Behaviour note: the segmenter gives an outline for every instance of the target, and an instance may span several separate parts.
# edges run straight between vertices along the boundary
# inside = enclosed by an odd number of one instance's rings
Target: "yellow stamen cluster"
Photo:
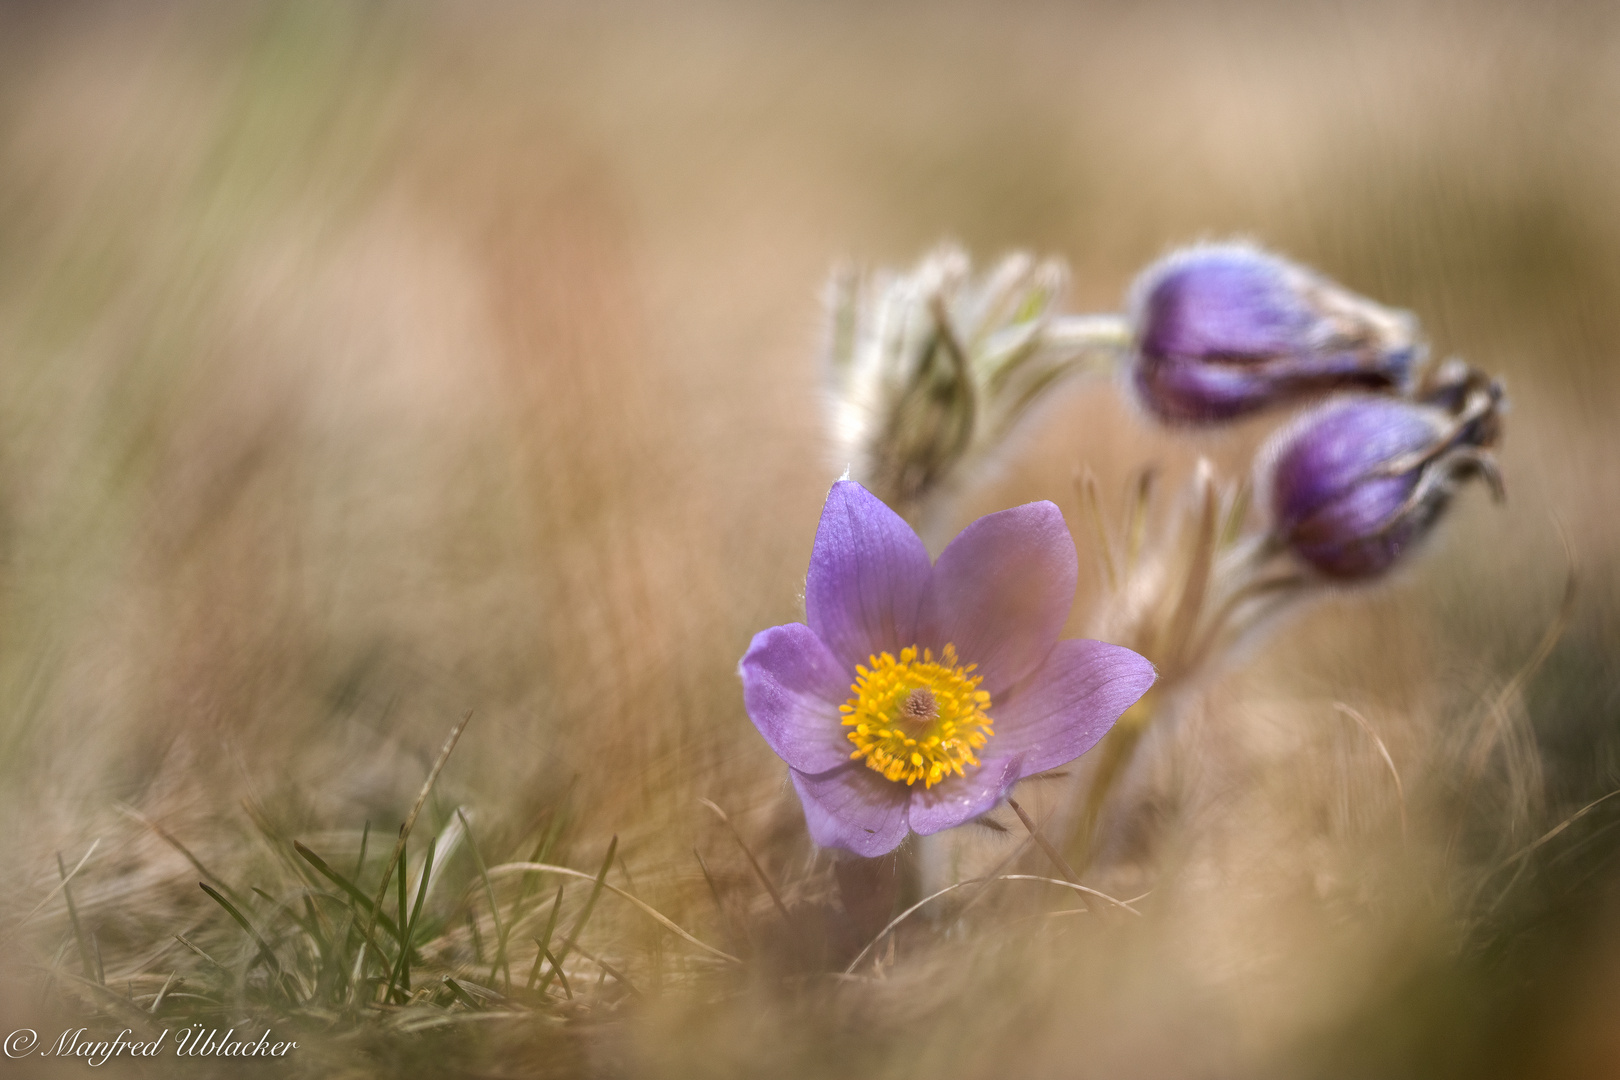
[[[891,780],[912,785],[921,779],[927,789],[950,774],[964,775],[964,767],[980,764],[973,751],[982,747],[993,733],[989,693],[977,689],[983,678],[971,674],[978,665],[959,666],[954,645],[946,644],[937,662],[930,649],[902,648],[898,659],[886,652],[869,658],[870,666],[857,666],[857,680],[851,687],[854,696],[840,708],[854,749],[851,759],[864,758],[867,766]]]

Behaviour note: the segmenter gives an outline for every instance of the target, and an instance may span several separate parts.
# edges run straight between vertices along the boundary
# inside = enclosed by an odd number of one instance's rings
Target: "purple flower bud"
[[[1500,481],[1493,458],[1486,451],[1500,436],[1501,385],[1483,384],[1456,412],[1394,398],[1356,396],[1339,399],[1311,411],[1277,436],[1261,458],[1270,462],[1269,492],[1276,540],[1328,577],[1364,580],[1383,573],[1429,530],[1444,509],[1458,482],[1474,474],[1484,475],[1500,497]]]
[[[1183,424],[1218,422],[1336,389],[1405,390],[1411,369],[1422,352],[1413,318],[1358,296],[1307,269],[1245,244],[1199,246],[1178,252],[1149,267],[1133,286],[1131,308],[1137,351],[1132,378],[1141,401],[1164,422]]]

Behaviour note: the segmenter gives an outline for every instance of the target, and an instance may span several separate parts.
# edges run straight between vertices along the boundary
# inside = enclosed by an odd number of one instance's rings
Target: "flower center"
[[[904,781],[908,786],[922,780],[926,789],[951,774],[964,775],[964,767],[980,765],[973,751],[982,747],[993,733],[989,693],[977,689],[983,678],[971,674],[978,665],[960,666],[953,644],[945,645],[937,662],[929,649],[902,648],[898,659],[886,652],[869,658],[870,666],[857,666],[857,680],[851,687],[853,695],[840,709],[849,740],[856,747],[850,756],[893,781]]]

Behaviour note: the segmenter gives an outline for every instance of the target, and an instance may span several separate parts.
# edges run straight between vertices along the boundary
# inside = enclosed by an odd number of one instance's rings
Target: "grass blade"
[[[730,818],[718,805],[707,799],[700,799],[699,802],[706,806],[717,815],[726,826],[742,850],[755,873],[762,883],[785,922],[792,926],[793,920],[780,893],[751,850]]]
[[[1091,523],[1098,555],[1109,591],[1116,592],[1121,587],[1120,575],[1115,563],[1111,542],[1098,488],[1098,481],[1088,466],[1083,472],[1074,477],[1073,483],[1079,495],[1083,514]]]
[[[228,973],[229,969],[201,948],[181,934],[175,934],[175,939],[196,955],[205,960],[220,970]]]
[[[430,841],[422,869],[422,873],[410,915],[408,935],[410,930],[414,930],[421,913],[429,885],[429,880],[434,863],[434,859],[438,839],[435,835]]]
[[[699,865],[711,895],[715,903],[722,931],[730,947],[737,948],[737,936],[715,881],[706,863],[698,849],[694,847],[692,851]]]
[[[340,888],[366,912],[374,912],[374,904],[371,898],[365,895],[355,884],[333,869],[319,856],[300,842],[294,841],[294,849],[321,874]],[[399,931],[391,918],[384,914],[376,916],[388,933],[397,938]]]
[[[551,971],[542,982],[538,991],[543,995],[549,986],[553,976],[561,973],[561,962],[565,960],[584,928],[602,891],[606,876],[611,866],[617,850],[617,838],[616,833],[611,839],[607,852],[586,903],[558,954]]]
[[[570,984],[557,958],[547,949],[542,951],[545,959],[551,963],[553,972],[559,980],[564,990],[566,996],[570,1001],[573,997]]]
[[[490,908],[496,936],[496,948],[488,981],[493,985],[497,973],[505,968],[506,990],[510,994],[511,982],[510,968],[506,955],[508,928],[504,927],[500,918],[496,899],[487,869],[467,819],[459,806],[456,813],[468,838],[468,845],[475,860]]]
[[[72,925],[86,980],[98,982],[95,968],[92,962],[91,953],[68,886],[68,874],[61,856],[58,851],[57,859],[61,880],[61,888]]]
[[[364,824],[360,848],[355,868],[350,876],[357,881],[363,876],[363,869],[368,848],[370,823],[368,819]]]
[[[450,989],[455,999],[461,1002],[470,1009],[477,1011],[481,1008],[478,1003],[453,977],[445,976],[442,983]]]
[[[549,947],[560,913],[560,905],[565,888],[559,884],[544,933],[541,937],[534,939],[539,948],[534,965],[526,985],[526,990],[532,990],[538,974],[542,957],[549,956]]]
[[[1126,546],[1123,562],[1122,579],[1128,581],[1135,572],[1144,546],[1148,513],[1157,477],[1156,469],[1150,467],[1144,469],[1138,474],[1130,497],[1127,515]]]
[[[434,862],[437,840],[436,836],[431,838],[423,864],[415,899],[406,923],[402,949],[384,996],[385,1002],[391,997],[397,984],[407,998],[411,992],[410,973],[410,956],[416,928],[424,902]],[[400,870],[403,884],[404,871]]]
[[[260,956],[268,966],[275,978],[275,982],[292,1002],[297,1003],[299,996],[291,979],[287,977],[270,946],[249,920],[222,893],[203,882],[199,882],[200,887],[226,911],[252,938],[258,946]]]
[[[589,952],[582,947],[576,946],[575,951],[597,965],[605,974],[613,978],[622,985],[633,996],[639,999],[644,999],[645,995],[621,972],[600,958]]]
[[[148,1011],[151,1015],[156,1015],[161,1007],[170,990],[177,978],[178,972],[172,971],[163,984]]]
[[[236,902],[241,903],[241,899],[226,881],[203,865],[191,851],[174,836],[162,827],[133,808],[123,804],[114,806],[120,814],[133,820],[147,828],[187,859],[202,876],[213,882],[219,890]]]
[[[619,896],[654,920],[674,935],[717,958],[730,963],[743,963],[740,959],[710,945],[686,931],[677,924],[632,894],[610,883],[602,882],[602,888]],[[539,870],[589,881],[599,880],[584,872],[553,864],[511,863],[490,868],[492,874],[523,872]]]
[[[6,934],[0,937],[0,943],[6,942],[42,909],[82,869],[99,846],[99,838],[93,841],[72,871],[67,872],[62,881],[43,898],[16,924],[8,930]],[[59,870],[62,863],[59,857]]]
[[[434,762],[413,806],[401,826],[395,849],[387,865],[374,900],[369,909],[370,919],[362,939],[362,955],[367,944],[373,942],[373,930],[378,919],[382,917],[381,909],[395,861],[405,849],[410,833],[418,816],[450,755],[474,713],[470,708],[451,731]]]
[[[399,855],[396,873],[397,891],[397,918],[400,931],[399,940],[403,951],[407,944],[408,925],[406,869],[406,853],[402,850]]]

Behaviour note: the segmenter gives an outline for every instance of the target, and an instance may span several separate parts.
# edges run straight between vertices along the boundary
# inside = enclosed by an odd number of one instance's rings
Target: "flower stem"
[[[1069,845],[1072,863],[1078,873],[1083,874],[1096,856],[1098,847],[1096,833],[1103,810],[1110,796],[1128,770],[1147,729],[1159,710],[1162,694],[1155,687],[1127,710],[1103,741],[1098,751],[1100,759],[1087,792],[1080,820]]]

